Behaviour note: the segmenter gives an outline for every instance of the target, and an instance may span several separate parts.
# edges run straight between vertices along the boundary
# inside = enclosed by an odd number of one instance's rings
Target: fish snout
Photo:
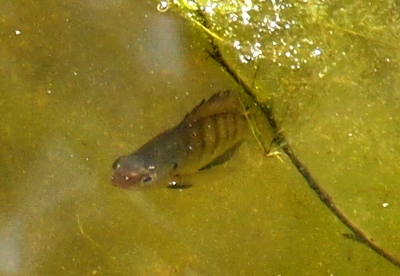
[[[116,171],[112,177],[111,176],[111,181],[113,185],[122,188],[127,189],[132,188],[139,183],[140,183],[140,176],[136,173],[135,172],[129,173],[123,173]]]

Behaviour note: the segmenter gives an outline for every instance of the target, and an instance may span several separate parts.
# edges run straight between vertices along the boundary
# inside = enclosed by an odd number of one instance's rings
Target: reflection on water
[[[28,1],[13,2],[3,1],[0,13],[2,20],[1,69],[8,74],[2,74],[0,93],[1,124],[0,163],[2,168],[0,198],[0,274],[5,275],[268,275],[360,275],[396,275],[397,269],[362,245],[341,236],[349,232],[318,200],[284,155],[279,158],[265,157],[254,139],[247,140],[232,159],[222,166],[191,176],[195,187],[182,191],[162,189],[133,193],[114,188],[110,183],[111,165],[117,156],[133,150],[163,130],[174,125],[203,98],[235,86],[203,53],[204,41],[192,39],[189,25],[172,12],[157,13],[156,4],[136,1],[47,2],[33,5]],[[295,72],[263,58],[257,72],[252,63],[238,65],[259,90],[261,98],[272,99],[285,132],[297,154],[349,215],[383,246],[394,253],[400,252],[397,220],[399,187],[397,178],[399,170],[398,147],[398,78],[397,53],[388,44],[397,45],[387,32],[375,33],[388,42],[383,44],[335,29],[332,35],[322,36],[317,27],[300,31],[315,36],[315,29],[324,46],[317,70],[311,66]],[[326,51],[330,48],[347,50],[333,63]],[[334,7],[328,8],[320,3],[326,14],[336,15]],[[318,73],[325,63],[329,70],[321,77]],[[380,7],[371,7],[371,13],[379,15]],[[380,25],[388,15],[383,7]],[[340,23],[352,17],[339,14]],[[352,6],[345,13],[355,12]]]
[[[37,150],[37,155],[41,157],[32,162],[24,173],[26,177],[19,192],[18,199],[13,201],[14,209],[7,214],[7,223],[3,231],[5,231],[6,246],[1,247],[2,254],[7,260],[3,265],[5,270],[11,275],[21,273],[25,268],[29,268],[25,273],[30,274],[30,269],[39,265],[37,261],[44,257],[48,258],[48,253],[52,251],[54,244],[65,242],[66,236],[71,230],[75,231],[74,215],[71,211],[79,207],[77,197],[86,197],[98,181],[90,174],[84,158],[80,156],[66,140],[66,138],[57,134],[48,136],[42,148]]]

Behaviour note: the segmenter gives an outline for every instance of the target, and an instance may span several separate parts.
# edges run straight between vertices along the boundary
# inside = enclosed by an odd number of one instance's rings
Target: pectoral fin
[[[174,189],[180,189],[178,190],[186,189],[192,187],[192,185],[188,183],[181,183],[173,181],[174,182],[170,182],[167,186],[167,188]]]
[[[212,167],[222,164],[227,161],[232,157],[243,142],[243,140],[242,140],[227,150],[215,159],[203,167],[199,169],[199,171],[211,168]]]
[[[180,175],[174,175],[170,181],[169,182],[167,186],[167,188],[174,189],[183,190],[181,189],[186,189],[192,187],[192,184],[189,183],[181,179]]]

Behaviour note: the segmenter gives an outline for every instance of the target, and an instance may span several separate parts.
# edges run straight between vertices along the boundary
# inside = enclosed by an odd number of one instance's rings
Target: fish
[[[118,157],[112,166],[114,171],[111,180],[114,186],[126,189],[140,189],[165,185],[170,188],[185,188],[191,186],[178,181],[184,176],[219,165],[229,160],[234,154],[243,142],[249,130],[249,126],[245,107],[237,94],[228,90],[224,92],[216,93],[207,100],[201,101],[191,112],[186,115],[180,124],[165,131],[150,140],[131,154]]]

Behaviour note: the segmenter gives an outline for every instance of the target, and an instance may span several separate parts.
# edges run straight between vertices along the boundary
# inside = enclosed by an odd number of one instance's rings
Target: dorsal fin
[[[224,92],[220,92],[215,94],[206,101],[205,99],[191,111],[191,112],[187,114],[183,121],[183,122],[194,121],[204,118],[216,115],[217,114],[229,113],[233,113],[238,112],[243,113],[243,109],[241,105],[240,101],[237,95],[229,90]]]

